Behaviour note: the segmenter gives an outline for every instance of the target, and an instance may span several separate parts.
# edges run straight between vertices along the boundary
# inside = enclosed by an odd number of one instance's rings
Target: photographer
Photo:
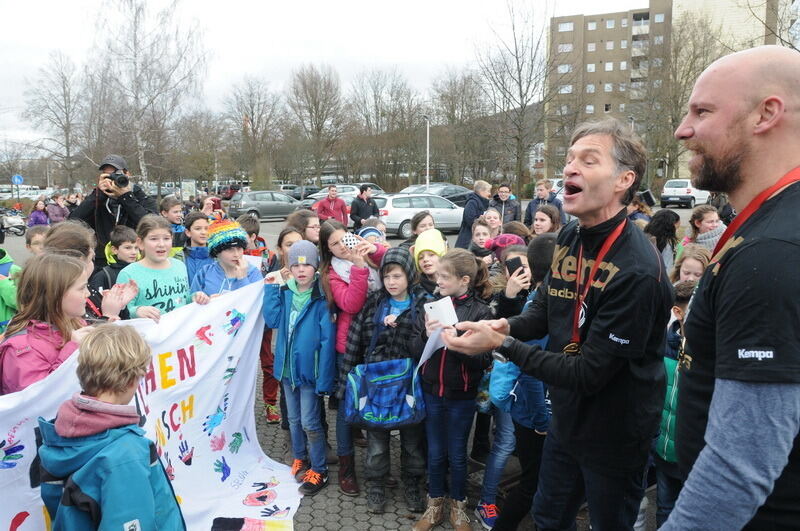
[[[101,268],[107,264],[105,249],[115,225],[124,225],[135,229],[142,217],[147,214],[157,212],[154,200],[148,197],[140,186],[130,184],[130,176],[125,159],[118,155],[109,155],[104,158],[99,167],[100,173],[97,186],[69,215],[69,219],[83,221],[93,228],[97,237],[97,244],[95,258],[95,269]]]

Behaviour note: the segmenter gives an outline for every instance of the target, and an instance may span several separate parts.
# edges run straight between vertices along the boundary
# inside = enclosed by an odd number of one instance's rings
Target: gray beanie
[[[299,240],[293,244],[289,249],[288,256],[288,261],[289,267],[300,264],[312,265],[317,270],[319,263],[319,258],[317,248],[313,243],[307,240]]]

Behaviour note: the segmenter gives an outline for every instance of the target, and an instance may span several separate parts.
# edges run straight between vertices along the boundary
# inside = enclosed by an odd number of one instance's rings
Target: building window
[[[610,72],[613,71],[613,62],[606,62],[605,65],[605,70],[606,72]]]
[[[654,44],[657,45],[662,45],[664,42],[664,36],[662,35],[655,35],[654,38]]]
[[[658,79],[652,81],[652,83],[654,88],[659,89],[657,88],[661,88],[662,84],[662,80]]]
[[[607,103],[605,104],[604,105],[604,112],[608,113],[611,112],[612,105],[608,103]]]
[[[596,49],[596,43],[592,42],[587,44],[587,51],[590,52],[594,52]]]
[[[559,86],[559,91],[558,89],[559,94],[571,94],[573,90],[573,86],[570,84],[566,84],[568,85],[563,85]]]
[[[620,41],[620,48],[623,49],[627,49],[628,45],[628,41],[625,39]]]
[[[606,50],[614,50],[614,41],[607,41],[606,44]]]
[[[610,19],[606,20],[606,28],[609,29],[614,29],[615,25],[615,20],[613,19]]]
[[[557,108],[557,112],[556,113],[561,116],[567,116],[569,113],[569,105],[565,104],[562,104],[561,106]]]
[[[665,15],[662,13],[656,13],[654,17],[654,22],[657,23],[663,23]]]
[[[565,53],[572,52],[573,48],[573,44],[571,43],[563,43],[558,45],[558,52],[561,53]]]
[[[570,64],[560,64],[562,65],[558,65],[557,70],[559,74],[564,74],[572,72],[572,65]]]
[[[587,84],[586,87],[586,93],[594,93],[595,91],[595,85],[593,84]]]
[[[596,30],[596,22],[594,21],[592,21],[587,23],[587,30],[590,31]]]
[[[595,71],[595,64],[593,63],[590,63],[586,64],[586,71],[590,73],[594,73]]]
[[[625,92],[627,87],[627,84],[624,82],[620,83],[619,84],[619,91],[621,92]]]
[[[626,28],[624,27],[628,27],[628,19],[626,18],[622,18],[621,21],[621,27]]]
[[[652,59],[652,65],[654,68],[658,68],[662,66],[663,64],[663,58],[659,57],[656,57]]]
[[[627,70],[627,61],[621,61],[619,65],[619,69],[622,71]]]
[[[604,91],[607,92],[612,92],[613,90],[613,83],[605,83],[604,86]]]
[[[588,114],[594,114],[594,105],[588,104],[590,105],[586,105],[585,109],[585,113]]]
[[[556,148],[557,155],[562,157],[566,156],[566,149],[564,146],[560,146]]]
[[[573,31],[573,22],[562,22],[564,23],[559,23],[558,27],[558,31],[561,32],[568,32]]]
[[[625,112],[625,105],[626,104],[622,103],[620,104],[619,105],[619,112],[621,113]]]

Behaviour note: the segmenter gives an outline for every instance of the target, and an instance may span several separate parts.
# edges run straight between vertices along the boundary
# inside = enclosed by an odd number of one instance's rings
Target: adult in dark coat
[[[360,229],[364,220],[374,217],[379,217],[379,210],[375,201],[371,198],[372,190],[369,185],[361,185],[360,190],[360,195],[356,196],[351,205],[351,210],[350,217],[354,223],[354,230],[356,231]]]
[[[510,185],[503,183],[498,188],[498,193],[489,201],[489,206],[495,208],[501,213],[501,217],[503,224],[513,221],[522,221],[522,214],[520,202],[516,199],[512,197]]]
[[[455,247],[460,248],[467,249],[470,243],[472,236],[472,226],[475,220],[485,212],[489,205],[489,199],[491,196],[491,186],[487,181],[479,180],[474,183],[473,192],[468,198],[465,205],[460,229]]]

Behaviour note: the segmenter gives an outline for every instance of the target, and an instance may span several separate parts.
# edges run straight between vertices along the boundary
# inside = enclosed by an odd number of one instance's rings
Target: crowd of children
[[[213,202],[185,214],[183,203],[171,197],[160,202],[160,213],[143,216],[136,229],[117,225],[105,250],[105,264],[95,270],[96,235],[82,223],[72,221],[32,227],[25,237],[31,256],[22,270],[0,249],[0,328],[5,330],[0,349],[0,395],[18,391],[47,376],[80,347],[78,375],[83,391],[62,405],[54,422],[41,422],[43,473],[60,477],[70,474],[90,503],[115,506],[115,521],[182,521],[161,466],[153,467],[146,440],[128,403],[150,357],[147,346],[131,328],[103,325],[104,321],[159,317],[192,302],[205,305],[212,297],[263,281],[265,330],[260,349],[266,421],[286,430],[288,461],[304,495],[315,495],[329,484],[328,465],[338,461],[338,488],[346,495],[359,496],[362,492],[355,471],[356,442],[363,432],[347,420],[344,404],[349,376],[358,366],[408,358],[416,365],[433,333],[455,333],[453,327],[429,318],[424,304],[449,297],[460,322],[515,316],[533,300],[550,267],[563,215],[544,180],[522,223],[520,207],[504,195],[473,220],[464,248],[450,248],[429,211],[418,212],[411,221],[413,237],[392,248],[379,219],[367,219],[355,235],[334,218],[321,223],[314,211],[293,212],[272,250],[260,235],[260,221],[248,215],[229,220]],[[472,458],[485,468],[475,516],[485,529],[516,529],[531,508],[549,417],[546,385],[510,364],[492,360],[491,353],[468,355],[440,347],[421,364],[418,375],[426,412],[424,421],[399,427],[400,473],[404,501],[411,512],[422,514],[413,529],[427,531],[447,519],[459,531],[470,529],[466,490],[468,463]],[[678,244],[679,218],[670,211],[658,211],[644,229],[670,267],[676,295],[664,353],[665,378],[668,384],[661,429],[652,445],[658,488],[658,522],[665,522],[682,484],[675,464],[674,441],[678,364],[683,363],[683,320],[692,291],[711,258],[702,234],[718,233],[718,223],[704,207],[697,207],[689,238]],[[390,477],[390,430],[368,428],[364,441],[366,510],[376,515],[384,512]],[[124,448],[136,448],[128,481],[150,485],[135,494],[149,499],[150,514],[137,511],[137,500],[122,501],[123,491],[107,498],[98,493],[119,476],[100,477],[89,465]],[[86,528],[87,514],[59,503],[62,486],[47,482],[41,493],[54,522]],[[499,509],[498,492],[501,476],[512,453],[519,459],[521,480]],[[336,409],[335,445],[329,443],[324,396],[329,396],[327,407]],[[72,421],[94,418],[89,428]],[[67,464],[60,447],[74,453]],[[470,454],[468,445],[474,423],[474,445]]]

